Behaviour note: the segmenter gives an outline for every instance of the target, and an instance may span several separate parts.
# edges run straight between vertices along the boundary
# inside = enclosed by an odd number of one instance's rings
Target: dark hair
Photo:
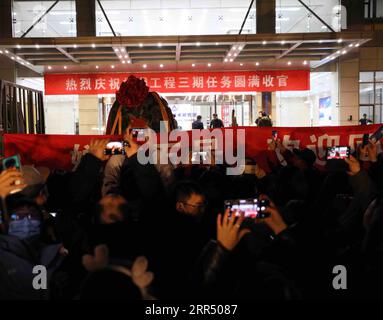
[[[198,120],[202,119],[202,117],[203,116],[199,115],[197,117]]]
[[[203,195],[203,192],[201,187],[196,183],[192,181],[186,180],[185,181],[181,181],[177,183],[173,186],[173,192],[172,192],[174,203],[178,202],[179,201],[185,201],[190,198],[191,194],[196,194]]]
[[[267,116],[267,113],[266,112],[262,112],[262,116],[265,117]]]
[[[213,116],[214,118],[214,116],[218,116],[217,113],[214,113]]]

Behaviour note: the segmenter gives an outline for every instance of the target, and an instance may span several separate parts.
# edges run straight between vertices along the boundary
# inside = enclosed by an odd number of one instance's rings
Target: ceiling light
[[[353,47],[353,46],[352,42],[349,46],[349,47]]]
[[[20,57],[17,57],[17,60],[20,60]]]
[[[233,59],[228,60],[231,62],[233,62]]]
[[[346,54],[347,52],[348,51],[344,50],[343,49],[342,54]]]
[[[198,42],[197,41],[196,46],[200,46],[200,42]]]
[[[53,68],[50,66],[48,66],[48,69],[51,70]]]
[[[281,45],[284,45],[285,43],[285,41],[283,39],[281,42]]]
[[[127,59],[128,57],[128,55],[125,55],[124,58]]]
[[[24,63],[22,62],[19,64],[24,65]]]
[[[143,44],[141,43],[140,42],[139,47],[143,47]]]
[[[67,69],[67,66],[64,66],[64,69]]]
[[[163,68],[164,65],[162,64],[160,64],[160,68]]]
[[[5,50],[5,53],[8,54],[10,52],[7,50]]]
[[[229,58],[231,55],[231,53],[228,53]]]
[[[319,40],[320,45],[323,41],[324,40]]]
[[[99,67],[100,66],[96,65],[96,69],[99,69]]]
[[[219,44],[220,43],[216,42],[215,45],[218,46]]]
[[[344,40],[340,39],[336,42],[340,43]]]
[[[126,62],[127,61],[123,60],[122,63],[125,64]]]
[[[147,65],[145,64],[144,63],[143,68],[147,68]]]
[[[237,56],[237,53],[232,54],[235,56]]]
[[[193,62],[192,67],[195,67],[195,64]]]
[[[336,53],[336,54],[340,54],[340,53],[339,49]]]
[[[125,52],[125,48],[121,48],[120,50],[121,52]]]
[[[77,48],[77,45],[75,44],[72,46],[75,48]]]
[[[267,44],[267,41],[263,41],[262,44],[265,45]]]
[[[303,65],[307,65],[307,61],[305,60],[303,63]]]
[[[240,63],[240,66],[243,66],[243,63]]]
[[[93,48],[97,47],[96,46],[93,42],[92,47]]]
[[[334,60],[336,58],[333,56],[332,55],[331,60]]]
[[[256,62],[256,66],[259,66],[259,62]]]
[[[11,59],[14,60],[16,59],[12,56]]]
[[[111,65],[111,68],[114,69],[116,67],[113,65]]]
[[[21,49],[21,47],[18,43],[17,48],[20,49]]]
[[[286,64],[291,65],[291,61],[287,61],[289,62]]]
[[[36,49],[39,49],[41,47],[37,44],[35,45]]]
[[[132,63],[131,62],[131,60],[128,60],[128,64]]]
[[[207,66],[210,67],[211,67],[211,63],[208,63]]]
[[[0,50],[0,54],[3,54],[3,52],[4,51]]]
[[[122,55],[117,56],[119,57],[120,60],[122,57]]]
[[[235,50],[237,49],[234,45],[232,49]]]
[[[229,60],[226,58],[225,57],[224,62],[227,62]]]
[[[162,47],[162,43],[158,43],[158,47]]]
[[[360,44],[358,42],[355,46],[355,47],[359,47]]]
[[[119,52],[119,49],[117,48],[113,49],[116,51],[114,52]]]

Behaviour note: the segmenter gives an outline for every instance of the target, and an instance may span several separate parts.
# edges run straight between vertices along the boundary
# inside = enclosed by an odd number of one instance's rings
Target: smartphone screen
[[[125,155],[125,151],[124,146],[125,146],[124,142],[120,141],[112,141],[108,143],[104,151],[104,154],[107,155]]]
[[[12,168],[16,168],[17,170],[21,170],[21,163],[20,159],[18,155],[15,155],[10,157],[2,159],[2,164],[3,170],[9,169]]]
[[[346,146],[338,146],[334,147],[328,147],[327,150],[327,160],[338,159],[342,159],[349,158],[350,154],[350,147]]]
[[[378,141],[382,139],[383,135],[383,126],[382,126],[375,132],[374,132],[370,138],[370,139],[373,143],[377,143]]]
[[[267,217],[269,214],[264,212],[269,204],[269,200],[260,200],[256,198],[254,199],[249,199],[227,200],[225,202],[225,207],[231,209],[231,212],[235,212],[235,215],[238,216],[242,213],[244,213],[245,218],[255,219],[256,217],[263,218]]]

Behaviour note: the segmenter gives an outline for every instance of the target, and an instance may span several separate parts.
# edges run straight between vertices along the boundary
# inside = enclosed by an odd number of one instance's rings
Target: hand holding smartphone
[[[256,199],[248,199],[226,200],[225,203],[225,207],[230,208],[231,212],[238,216],[242,213],[244,213],[245,218],[253,219],[258,218],[264,219],[271,214],[264,212],[270,204],[269,200],[265,199],[260,199],[254,198]]]
[[[327,148],[326,157],[327,160],[343,160],[350,157],[350,147],[348,146],[336,146],[334,147],[329,147]]]

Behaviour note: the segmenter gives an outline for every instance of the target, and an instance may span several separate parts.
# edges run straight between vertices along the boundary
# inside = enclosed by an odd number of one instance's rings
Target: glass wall
[[[360,108],[359,110],[361,118],[364,114],[375,123],[383,123],[383,71],[377,71],[375,72],[360,72],[359,83],[359,90]]]
[[[300,3],[296,0],[276,0],[276,33],[294,33],[317,32],[331,32],[326,25],[325,25]],[[304,0],[304,3],[325,22],[336,31],[339,31],[346,28],[346,12],[344,7],[341,7],[341,0]]]
[[[77,35],[76,30],[76,6],[74,0],[61,0],[55,5],[55,1],[25,1],[13,0],[13,37],[20,37],[36,22],[51,8],[51,9],[33,28],[25,37],[74,37]]]
[[[325,126],[338,125],[339,121],[338,108],[339,97],[338,82],[338,72],[311,72],[310,77],[310,91],[285,91],[276,93],[276,98],[275,115],[272,116],[276,121],[276,126]]]
[[[122,36],[150,36],[173,35],[195,35],[218,34],[238,34],[243,21],[251,1],[245,0],[128,0],[124,1],[118,0],[102,0],[101,3],[107,15],[116,34]],[[112,32],[105,18],[99,5],[96,2],[96,30],[97,36],[113,36]],[[254,7],[250,13],[242,33],[255,33],[255,1]]]

